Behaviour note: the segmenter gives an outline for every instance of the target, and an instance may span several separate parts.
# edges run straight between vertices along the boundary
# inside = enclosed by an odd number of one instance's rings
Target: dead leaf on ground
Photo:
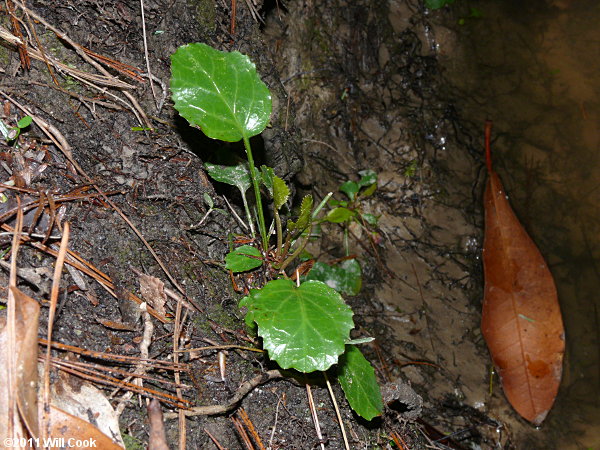
[[[565,346],[563,324],[555,284],[547,265],[535,244],[525,231],[511,208],[499,178],[491,168],[490,145],[491,122],[486,124],[486,159],[489,177],[484,197],[485,215],[485,234],[483,256],[485,283],[482,319],[482,332],[499,375],[506,396],[516,412],[537,426],[544,420],[555,400],[562,374],[562,362]]]
[[[166,316],[165,305],[167,297],[164,291],[164,283],[156,277],[148,275],[142,273],[138,273],[140,286],[141,297],[148,302],[150,306],[163,316]]]

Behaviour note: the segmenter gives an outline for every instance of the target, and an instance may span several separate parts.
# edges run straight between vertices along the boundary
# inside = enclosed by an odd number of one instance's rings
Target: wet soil
[[[138,272],[159,277],[176,296],[168,298],[165,324],[156,319],[150,357],[171,360],[177,297],[186,299],[178,346],[190,348],[224,344],[257,345],[247,333],[237,304],[241,296],[220,264],[228,250],[228,235],[245,233],[229,211],[225,197],[240,214],[242,206],[235,192],[211,184],[203,169],[203,162],[225,162],[224,155],[243,156],[241,145],[212,141],[177,116],[168,97],[169,57],[181,44],[201,41],[223,50],[238,50],[249,55],[275,98],[271,127],[254,141],[261,162],[274,166],[276,173],[294,184],[297,199],[309,191],[319,200],[331,191],[340,200],[339,185],[367,168],[379,173],[377,192],[361,206],[379,217],[377,241],[359,229],[352,230],[351,251],[361,260],[364,276],[362,293],[347,300],[354,310],[358,336],[374,335],[376,342],[362,347],[384,385],[403,394],[381,419],[368,423],[353,415],[339,388],[334,386],[352,448],[393,448],[392,432],[397,432],[408,448],[538,448],[522,435],[529,425],[518,420],[497,387],[489,397],[489,358],[479,330],[481,289],[482,185],[481,123],[460,116],[440,64],[440,48],[453,55],[456,32],[435,23],[418,2],[397,0],[387,2],[343,1],[238,2],[232,34],[230,3],[218,0],[176,1],[144,0],[150,77],[146,63],[139,3],[107,1],[29,2],[29,19],[17,3],[16,14],[27,28],[31,45],[67,66],[50,70],[42,57],[24,71],[14,46],[0,47],[0,87],[6,105],[2,120],[11,125],[25,113],[14,106],[17,102],[59,132],[73,152],[49,139],[38,124],[25,131],[19,147],[2,144],[2,180],[13,179],[34,200],[48,198],[43,218],[49,223],[54,210],[71,225],[69,248],[111,278],[111,293],[87,275],[72,271],[63,274],[61,303],[55,325],[54,340],[85,349],[137,356],[144,328],[137,305],[130,300],[130,293],[142,296]],[[307,449],[319,447],[302,379],[271,380],[254,389],[227,414],[190,416],[185,421],[186,448],[244,448],[231,417],[240,417],[238,406],[246,411],[266,447]],[[182,374],[183,396],[194,405],[226,404],[242,383],[276,367],[262,356],[239,350],[228,350],[226,380],[220,379],[216,349],[181,356],[191,371]],[[328,391],[319,377],[310,378],[326,448],[344,448]],[[73,68],[98,75],[100,70],[76,52],[70,41],[131,67],[133,77],[108,65],[106,79],[93,79],[98,89],[80,80]],[[149,442],[145,408],[129,399],[121,417],[121,432],[142,446]],[[325,261],[344,256],[341,230],[331,224],[311,251]],[[19,268],[51,268],[55,258],[31,246],[24,246],[19,256]],[[47,306],[50,278],[46,275],[40,283],[21,279],[19,287]],[[33,241],[55,243],[61,228],[54,226],[47,241],[48,226],[38,222]],[[176,419],[166,420],[168,441],[173,448],[182,436]],[[165,266],[160,265],[114,206],[135,225]],[[200,227],[195,227],[209,210],[203,194],[208,194],[225,214],[211,213]],[[145,385],[175,393],[167,384],[149,381]],[[249,6],[253,4],[265,22],[255,20]],[[157,370],[155,375],[173,381],[173,374]],[[4,194],[14,203],[16,192],[4,189]],[[248,277],[239,277],[235,284],[243,289]],[[106,391],[117,405],[121,394]],[[46,319],[41,319],[40,336],[45,334]],[[10,28],[5,9],[1,25]],[[114,87],[116,80],[131,87]],[[113,204],[97,193],[100,188]]]

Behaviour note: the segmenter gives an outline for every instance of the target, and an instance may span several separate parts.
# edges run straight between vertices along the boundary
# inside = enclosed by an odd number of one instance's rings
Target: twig
[[[209,437],[213,442],[218,449],[219,450],[226,450],[211,433],[205,428],[204,427],[204,431]]]
[[[324,441],[321,430],[316,409],[315,407],[311,389],[310,384],[306,383],[305,385],[309,404],[309,407],[315,428],[317,436],[318,437],[320,446],[322,450],[325,450]]]
[[[346,450],[350,450],[350,448],[345,429],[339,408],[330,382],[326,372],[323,373],[329,393],[332,400],[338,421],[340,427]]]
[[[241,384],[237,391],[229,401],[224,404],[219,405],[203,406],[194,407],[188,410],[181,411],[184,415],[188,417],[204,415],[220,415],[225,414],[235,409],[240,401],[250,392],[258,386],[275,379],[284,378],[284,375],[278,370],[270,370],[255,377]],[[165,413],[165,419],[173,419],[179,416],[177,413]]]
[[[235,417],[236,416],[231,416],[230,419],[234,425],[235,428],[239,436],[244,444],[246,450],[254,450],[254,447],[249,437],[240,420]]]
[[[144,52],[146,64],[147,72],[150,83],[151,90],[156,106],[159,111],[159,105],[155,91],[153,80],[152,72],[151,71],[149,58],[147,41],[146,28],[144,9],[144,0],[140,0],[140,4],[142,25],[143,36]]]
[[[232,207],[229,202],[225,196],[223,196],[223,198],[232,213],[234,217],[242,227],[244,230],[248,231],[248,227],[242,220]]]
[[[53,324],[58,300],[61,275],[64,264],[67,251],[67,246],[69,235],[69,223],[65,222],[63,228],[63,235],[61,240],[59,252],[56,260],[50,299],[50,305],[48,317],[47,332],[47,337],[48,343],[52,341]],[[50,407],[50,370],[51,348],[49,345],[47,348],[44,366],[43,411],[49,411]],[[48,420],[43,428],[42,434],[45,438],[50,436],[49,431],[50,424]]]
[[[240,408],[237,413],[238,415],[244,423],[245,426],[252,436],[256,444],[260,450],[266,450],[259,435],[250,418],[244,409],[245,408]]]
[[[179,354],[177,351],[179,347],[179,341],[182,328],[181,318],[182,306],[181,301],[177,302],[173,335],[173,361],[178,364],[179,360]],[[179,408],[178,415],[179,445],[180,450],[186,450],[186,428],[185,417],[182,410]],[[176,383],[180,383],[180,374],[178,370],[174,374]],[[182,399],[182,393],[180,388],[177,388],[176,392],[178,397]]]
[[[23,222],[23,213],[20,207],[17,212],[17,218],[12,243],[11,268],[9,278],[9,288],[7,302],[7,328],[8,340],[6,348],[7,354],[7,387],[8,397],[7,401],[8,405],[7,410],[8,422],[6,428],[10,436],[16,436],[16,426],[15,422],[17,403],[17,399],[16,394],[18,390],[16,371],[17,354],[16,349],[17,344],[16,339],[16,300],[14,290],[16,290],[17,272],[17,257],[19,248]],[[17,201],[20,206],[20,197],[17,197]]]
[[[282,399],[278,397],[278,402],[276,408],[275,414],[275,418],[272,430],[269,441],[268,449],[270,450],[272,449],[272,445],[277,426],[278,420],[278,413],[280,405],[282,401]]]

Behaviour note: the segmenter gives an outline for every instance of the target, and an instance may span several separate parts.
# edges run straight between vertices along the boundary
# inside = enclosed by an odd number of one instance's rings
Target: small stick
[[[488,120],[485,123],[485,148],[486,166],[489,174],[493,173],[492,172],[491,149],[490,143],[492,126],[492,121]]]
[[[321,449],[325,450],[324,441],[321,430],[314,402],[310,385],[307,383],[305,384],[309,404],[309,408],[311,412],[311,414]]]
[[[344,442],[345,448],[346,450],[350,450],[350,448],[348,440],[343,422],[339,408],[333,391],[328,377],[326,372],[323,372],[324,377],[326,382],[329,393],[332,400],[338,421],[341,431]]]
[[[48,317],[47,332],[47,338],[48,342],[52,341],[53,324],[58,300],[61,275],[65,260],[69,236],[69,223],[65,222],[63,229],[63,235],[61,240],[59,252],[56,260],[50,299],[50,305]],[[44,412],[50,411],[50,372],[51,346],[47,346],[46,353],[46,357],[44,363],[44,379],[43,402],[43,408]],[[48,420],[42,430],[42,437],[49,437],[49,422]]]
[[[158,102],[153,81],[153,78],[150,66],[147,41],[146,27],[144,9],[144,0],[140,0],[140,4],[142,25],[144,52],[146,64],[147,72],[153,97],[158,110],[159,103]]]

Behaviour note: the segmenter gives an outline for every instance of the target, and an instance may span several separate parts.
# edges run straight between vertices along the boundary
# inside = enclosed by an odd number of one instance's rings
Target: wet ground
[[[539,432],[524,429],[520,432],[538,443],[548,436],[550,444],[560,448],[595,448],[600,446],[600,357],[598,353],[600,313],[598,294],[600,280],[597,263],[600,244],[598,237],[600,196],[598,190],[600,137],[598,130],[600,68],[592,55],[600,44],[596,25],[600,12],[596,2],[557,2],[509,3],[493,5],[483,2],[469,2],[456,10],[446,23],[456,32],[457,46],[444,43],[444,33],[436,36],[443,65],[464,118],[486,117],[494,120],[497,138],[494,144],[497,165],[517,213],[549,262],[556,281],[567,334],[567,350],[563,381],[554,410]],[[481,18],[467,18],[462,26],[457,24],[460,19],[470,15],[469,7],[481,12]]]
[[[208,210],[202,194],[209,194],[225,210],[224,193],[240,212],[241,202],[233,193],[211,185],[201,167],[204,161],[216,162],[224,151],[240,151],[235,145],[218,145],[177,118],[168,98],[169,56],[182,43],[200,41],[249,54],[275,97],[272,127],[263,134],[264,158],[281,176],[294,181],[298,199],[307,191],[320,199],[343,182],[370,168],[379,174],[377,193],[363,204],[365,211],[380,216],[377,240],[354,228],[350,251],[360,256],[364,273],[363,292],[349,299],[361,334],[378,338],[364,349],[382,382],[408,383],[423,399],[422,411],[388,411],[384,418],[367,425],[341,404],[353,448],[391,448],[391,432],[398,432],[409,448],[592,448],[597,445],[598,403],[597,215],[596,179],[598,104],[591,79],[599,79],[589,52],[573,50],[597,43],[590,11],[599,12],[596,6],[564,3],[531,5],[528,10],[466,2],[444,11],[428,14],[417,1],[288,1],[256,6],[266,22],[256,22],[246,4],[238,1],[235,34],[232,30],[230,2],[206,0],[195,2],[144,2],[150,67],[155,79],[156,101],[149,85],[138,5],[115,2],[80,2],[59,6],[40,1],[28,5],[39,18],[67,33],[73,42],[138,68],[139,80],[109,69],[109,75],[136,87],[128,91],[140,107],[118,89],[104,85],[95,90],[64,69],[54,69],[57,86],[42,59],[23,72],[16,51],[3,50],[0,90],[60,131],[72,149],[74,160],[138,228],[163,262],[172,281],[105,198],[66,199],[63,219],[72,223],[71,248],[108,275],[115,286],[112,297],[89,277],[82,282],[65,275],[68,291],[56,323],[56,340],[89,349],[137,356],[142,328],[126,292],[140,293],[137,271],[155,275],[198,306],[186,311],[179,345],[192,347],[230,343],[249,345],[229,275],[218,266],[227,250],[227,233],[242,233],[234,220],[214,213],[201,229],[194,228]],[[565,378],[555,409],[539,431],[517,418],[496,383],[490,397],[490,361],[480,333],[483,163],[482,130],[486,117],[495,120],[495,162],[517,212],[547,258],[556,277],[568,333]],[[250,393],[242,403],[262,439],[273,448],[313,448],[318,444],[303,388],[287,381],[272,381]],[[91,182],[74,169],[63,152],[34,126],[21,150],[3,146],[5,178],[18,173],[35,199],[40,189],[58,193],[84,192]],[[193,371],[183,376],[185,398],[199,405],[226,403],[242,382],[271,367],[263,358],[230,350],[226,382],[219,381],[216,350],[183,359]],[[243,448],[229,415],[187,418],[187,448],[214,448],[208,432],[225,448]],[[44,26],[37,24],[38,43],[52,58],[88,72],[99,72]],[[326,388],[317,382],[314,391],[327,448],[344,448]],[[148,440],[144,411],[132,402],[121,417],[122,431],[142,443]],[[326,261],[344,256],[341,230],[331,224],[320,245],[310,250]],[[171,359],[173,325],[156,322],[151,357]],[[53,259],[34,249],[23,249],[21,267],[52,266]],[[175,421],[169,420],[168,435],[173,448],[180,437]],[[22,288],[40,300],[48,293],[23,281]],[[5,121],[24,115],[13,104]],[[115,330],[115,323],[127,323],[133,331]],[[469,17],[471,6],[482,12],[482,17]],[[170,300],[166,310],[174,315],[177,302]],[[131,128],[150,126],[153,132]]]

